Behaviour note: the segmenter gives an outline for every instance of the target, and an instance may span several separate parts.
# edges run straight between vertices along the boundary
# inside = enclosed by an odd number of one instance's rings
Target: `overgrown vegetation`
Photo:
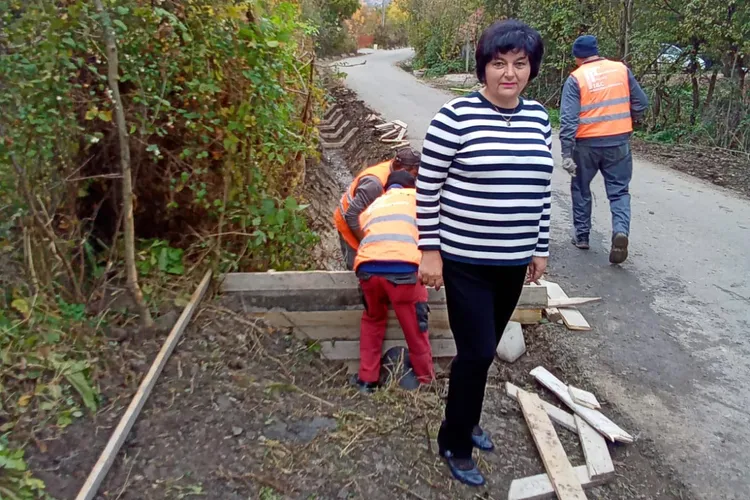
[[[396,0],[389,2],[385,2],[383,7],[375,7],[362,3],[356,12],[346,24],[349,31],[353,36],[367,44],[377,44],[379,48],[389,49],[408,46],[407,17],[403,0]]]
[[[317,27],[315,34],[316,53],[322,57],[328,57],[356,51],[356,42],[345,26],[345,22],[359,9],[359,0],[302,0],[301,4],[304,18]]]
[[[546,42],[544,67],[528,94],[553,108],[558,106],[562,85],[575,64],[570,52],[574,40],[580,34],[589,33],[599,36],[600,52],[606,57],[627,62],[650,96],[652,105],[643,125],[644,133],[659,140],[689,141],[745,152],[750,151],[750,94],[746,80],[750,59],[750,12],[741,0],[688,0],[666,1],[660,0],[605,2],[569,0],[483,0],[464,2],[453,0],[405,0],[408,17],[409,39],[416,52],[415,67],[427,68],[431,75],[465,71],[466,52],[472,55],[480,32],[493,21],[504,18],[519,18],[539,30]]]
[[[25,467],[23,447],[38,441],[41,432],[57,432],[99,406],[96,371],[110,346],[101,334],[109,326],[132,320],[133,303],[117,296],[124,283],[125,240],[121,236],[128,204],[123,197],[122,138],[129,154],[134,197],[135,263],[148,309],[157,313],[160,296],[178,276],[184,286],[196,270],[210,267],[220,271],[307,268],[313,265],[311,249],[317,241],[298,196],[307,161],[316,159],[315,114],[324,97],[314,73],[315,48],[313,38],[357,10],[350,0],[324,3],[321,14],[304,18],[299,3],[288,1],[185,0],[181,1],[119,0],[85,0],[24,2],[19,0],[0,0],[0,285],[0,478],[0,498],[42,498],[43,486]],[[119,69],[108,84],[109,54],[103,28],[111,22]],[[119,128],[112,80],[121,95],[125,129]],[[114,300],[125,304],[113,311]]]

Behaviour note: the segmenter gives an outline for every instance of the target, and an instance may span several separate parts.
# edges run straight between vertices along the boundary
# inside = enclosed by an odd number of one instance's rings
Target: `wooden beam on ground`
[[[407,146],[411,143],[409,141],[405,140],[398,143],[394,144],[389,148],[392,149],[399,149],[403,147]]]
[[[360,308],[332,311],[290,311],[275,309],[265,312],[251,313],[255,316],[261,317],[273,327],[282,328],[292,328],[303,338],[308,338],[314,340],[359,340],[362,308]],[[429,321],[430,338],[453,338],[448,319],[447,309],[440,306],[433,306],[431,310]],[[532,310],[516,309],[511,320],[524,324],[537,324],[541,318],[541,310],[537,309]],[[389,316],[385,339],[403,339],[403,333],[393,310],[389,310]]]
[[[581,486],[581,482],[572,467],[559,439],[539,397],[535,394],[519,391],[518,400],[555,492],[560,500],[585,500],[586,496]]]
[[[556,494],[552,484],[548,475],[546,473],[513,480],[510,485],[508,496],[508,500],[548,500],[556,498]],[[606,481],[600,480],[596,480],[589,478],[586,466],[578,466],[573,468],[576,477],[584,489],[599,486]]]
[[[290,272],[245,273],[229,273],[223,276],[221,287],[222,292],[234,295],[247,312],[280,308],[290,311],[319,311],[358,308],[362,305],[359,287],[359,282],[354,273],[350,271],[296,271]],[[526,285],[523,289],[516,307],[520,309],[544,309],[548,303],[546,287]],[[428,300],[431,306],[445,305],[444,289],[437,291],[428,288]]]
[[[549,306],[555,308],[566,308],[573,307],[590,303],[599,301],[602,299],[599,297],[573,297],[571,298],[553,299],[549,299]]]
[[[404,129],[408,128],[408,124],[402,121],[398,120],[393,120],[393,123]]]
[[[388,128],[395,127],[395,124],[392,122],[388,122],[374,126],[375,129],[380,130],[386,129]]]
[[[552,421],[558,424],[571,432],[578,433],[578,429],[572,414],[547,402],[542,400],[542,405]],[[518,394],[521,392],[527,392],[520,388],[509,382],[506,382],[506,393],[513,400],[518,401]]]
[[[396,139],[399,141],[401,141],[405,137],[407,130],[405,127],[403,129],[402,127]]]
[[[618,441],[626,443],[633,443],[633,437],[597,410],[593,410],[577,404],[573,401],[565,384],[543,367],[539,366],[529,373],[540,383],[556,395],[567,406],[598,431],[613,442]]]
[[[575,403],[588,408],[596,410],[599,410],[601,407],[595,395],[588,391],[570,385],[568,388],[569,393],[572,399]]]
[[[207,271],[170,333],[148,371],[126,411],[121,418],[116,428],[77,496],[75,500],[92,500],[96,495],[98,488],[108,472],[129,432],[136,420],[166,363],[209,286],[211,279],[211,271]]]
[[[579,416],[574,416],[586,463],[589,477],[593,480],[605,481],[614,478],[614,466],[605,440],[599,433]]]
[[[321,341],[320,343],[322,356],[330,360],[337,360],[341,361],[348,360],[359,360],[359,341]],[[456,356],[456,349],[453,339],[434,339],[430,341],[432,352],[434,358],[451,357]],[[405,340],[387,340],[383,342],[383,354],[392,347],[401,346],[407,347]]]
[[[552,308],[551,314],[559,313],[568,329],[576,331],[584,331],[592,329],[589,324],[581,313],[577,309],[571,308]],[[567,295],[557,283],[540,280],[540,284],[547,288],[548,300],[559,300],[568,299]],[[548,317],[551,315],[548,311]]]
[[[398,135],[399,131],[398,127],[383,134],[380,138],[381,142],[387,139],[394,138]]]

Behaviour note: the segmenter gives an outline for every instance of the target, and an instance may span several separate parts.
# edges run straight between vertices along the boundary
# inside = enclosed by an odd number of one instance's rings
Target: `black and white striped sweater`
[[[551,129],[548,113],[539,102],[523,99],[515,110],[496,108],[481,93],[476,92],[453,100],[444,105],[432,121],[423,144],[422,159],[417,181],[418,222],[420,235],[419,246],[422,250],[441,250],[444,258],[473,264],[494,265],[525,265],[535,256],[548,256],[552,174]]]

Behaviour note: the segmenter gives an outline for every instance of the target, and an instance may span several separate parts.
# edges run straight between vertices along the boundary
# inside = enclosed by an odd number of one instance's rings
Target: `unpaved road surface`
[[[570,206],[569,181],[562,169],[555,170],[550,278],[563,284],[569,295],[602,296],[602,303],[583,309],[594,330],[584,333],[568,333],[560,342],[572,344],[581,364],[601,395],[623,410],[638,428],[629,430],[654,440],[661,454],[699,499],[750,499],[750,253],[750,201],[674,170],[636,158],[631,188],[633,215],[630,261],[618,268],[607,262],[610,233],[610,215],[600,176],[594,183],[594,215],[591,251],[581,252],[570,245]],[[423,84],[393,64],[412,55],[410,49],[374,52],[348,60],[353,64],[368,60],[365,65],[340,68],[347,73],[346,84],[385,118],[407,121],[413,145],[420,146],[430,121],[441,105],[453,96]],[[556,157],[559,162],[559,141],[555,138]]]

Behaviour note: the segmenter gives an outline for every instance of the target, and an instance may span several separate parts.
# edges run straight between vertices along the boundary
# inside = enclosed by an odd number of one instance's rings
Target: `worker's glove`
[[[573,159],[568,157],[569,158],[563,158],[562,167],[565,171],[569,173],[572,177],[576,176],[577,165]]]

